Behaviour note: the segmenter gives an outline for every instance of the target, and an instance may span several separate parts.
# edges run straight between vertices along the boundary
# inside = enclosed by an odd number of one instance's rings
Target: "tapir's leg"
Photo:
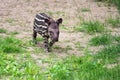
[[[48,37],[43,37],[44,41],[44,47],[46,52],[49,52],[49,46]]]
[[[33,30],[33,43],[37,44],[36,38],[37,36],[37,32]]]
[[[55,42],[54,41],[50,41],[49,46],[52,47]]]

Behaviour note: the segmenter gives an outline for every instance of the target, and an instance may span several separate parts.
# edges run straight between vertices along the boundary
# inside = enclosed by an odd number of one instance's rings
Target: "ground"
[[[92,36],[92,35],[87,34],[82,32],[78,32],[74,31],[74,27],[84,20],[84,21],[91,20],[91,21],[98,20],[103,23],[104,23],[107,18],[112,17],[114,18],[115,17],[119,16],[118,12],[115,6],[109,6],[106,4],[100,2],[96,2],[93,0],[0,0],[0,28],[3,28],[9,31],[7,32],[11,32],[7,34],[0,34],[6,36],[10,34],[12,32],[17,32],[19,33],[15,35],[15,37],[21,39],[21,40],[30,41],[32,40],[32,36],[33,22],[34,18],[37,13],[43,12],[49,15],[56,20],[57,19],[61,17],[62,19],[63,17],[63,23],[60,27],[60,33],[59,42],[55,43],[55,45],[54,45],[51,53],[44,53],[44,51],[42,52],[35,52],[34,49],[35,47],[42,48],[42,42],[38,43],[37,46],[33,46],[29,47],[28,48],[31,53],[31,57],[36,60],[36,61],[39,66],[40,62],[38,60],[41,58],[50,58],[50,55],[54,55],[53,54],[59,58],[64,57],[69,55],[73,55],[73,54],[81,56],[84,55],[84,48],[85,50],[87,46],[91,52],[92,51],[93,53],[102,47],[91,47],[89,48],[88,42]],[[112,34],[120,34],[119,29],[120,31],[120,28],[109,28],[112,30]],[[81,49],[79,49],[75,46],[78,44],[80,44]],[[43,66],[46,66],[48,64],[43,64]],[[38,38],[40,37],[39,35]]]

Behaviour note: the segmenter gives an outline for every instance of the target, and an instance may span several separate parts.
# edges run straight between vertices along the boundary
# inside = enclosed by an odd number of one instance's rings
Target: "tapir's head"
[[[59,26],[62,22],[62,18],[59,18],[59,19],[55,21],[51,19],[46,19],[45,22],[48,23],[48,33],[50,37],[53,42],[57,42],[59,39]]]

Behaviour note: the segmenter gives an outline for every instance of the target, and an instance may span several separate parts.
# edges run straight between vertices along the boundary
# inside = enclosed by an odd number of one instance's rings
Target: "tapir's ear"
[[[61,24],[63,20],[61,19],[63,18],[59,18],[56,22],[58,23],[56,24]]]
[[[45,21],[49,26],[51,23],[49,19],[45,19]]]

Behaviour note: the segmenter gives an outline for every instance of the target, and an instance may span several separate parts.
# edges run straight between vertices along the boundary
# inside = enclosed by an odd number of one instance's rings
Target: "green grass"
[[[99,59],[103,59],[104,61],[104,63],[111,63],[109,62],[113,63],[118,62],[118,58],[120,57],[120,44],[118,43],[119,44],[114,44],[113,46],[113,44],[108,46],[104,46],[106,47],[99,51],[98,52],[97,58]]]
[[[0,48],[0,52],[9,53],[20,53],[25,51],[25,49],[21,46],[23,46],[21,41],[20,40],[13,37],[1,37],[0,35],[0,45],[1,43]]]
[[[112,3],[115,4],[120,12],[120,0],[109,0],[111,4]]]
[[[13,18],[6,18],[5,22],[6,21],[7,22],[12,26],[18,25],[17,24],[17,20]]]
[[[94,0],[97,1],[102,1],[108,3],[109,5],[114,4],[116,7],[117,5],[117,7],[120,12],[120,0]]]
[[[120,27],[120,18],[119,17],[117,18],[109,18],[105,21],[109,24],[114,28],[119,27]]]
[[[100,35],[94,37],[89,41],[91,45],[95,46],[106,45],[111,44],[113,41],[113,36],[110,34],[105,34],[107,33]]]
[[[18,79],[16,80],[22,80],[20,79],[25,80],[37,80],[41,79],[41,75],[42,76],[40,73],[40,68],[38,67],[30,56],[29,54],[23,55],[19,55],[18,60],[14,58],[18,56],[5,54],[4,53],[0,53],[0,66],[1,64],[0,69],[0,79],[5,79],[14,80]]]
[[[8,31],[6,29],[0,28],[0,33],[6,33]]]
[[[76,29],[74,30],[79,32],[80,31],[85,32],[89,34],[91,34],[100,33],[105,31],[104,25],[98,21],[86,21],[88,22],[83,22],[80,26],[76,26],[75,28]]]
[[[78,49],[76,50],[80,50],[79,51],[84,49],[84,47],[82,47],[80,42],[76,42],[75,45],[75,47]]]
[[[120,73],[119,75],[118,70],[119,68],[120,70],[120,65],[118,65],[115,67],[111,69],[104,67],[105,66],[102,62],[95,58],[94,57],[93,55],[87,55],[83,57],[80,57],[72,56],[65,58],[62,62],[58,62],[51,67],[49,68],[48,72],[47,72],[50,79],[53,80],[119,80]]]
[[[92,55],[88,48],[82,48],[82,51],[83,49],[85,55],[80,57],[79,56],[71,55],[62,59],[59,60],[56,56],[51,54],[51,56],[48,58],[41,58],[37,59],[42,62],[40,63],[43,64],[45,63],[49,65],[49,67],[44,68],[45,70],[43,71],[41,67],[42,65],[37,65],[35,60],[31,57],[30,53],[37,53],[37,50],[39,54],[43,53],[43,51],[39,47],[35,48],[34,52],[19,54],[4,54],[10,52],[1,51],[4,49],[1,47],[5,47],[4,46],[6,43],[9,47],[10,44],[15,46],[24,44],[23,42],[15,38],[11,37],[1,37],[0,39],[0,43],[2,46],[0,44],[0,47],[0,55],[0,79],[21,80],[21,79],[24,80],[119,80],[120,78],[120,73],[117,71],[120,70],[120,64],[118,64],[119,60],[118,61],[120,51],[119,36],[113,36],[115,41],[119,42],[118,43],[118,44],[104,46],[106,47],[101,50],[96,53],[98,54]],[[67,52],[68,50],[72,50],[71,46],[66,46],[65,49],[59,46],[53,46],[54,49],[61,51],[61,50]],[[76,48],[81,49],[81,48],[80,42],[76,42]],[[109,66],[107,65],[113,65],[116,64],[114,67],[110,68],[108,68]],[[14,51],[14,49],[10,48],[12,49],[12,53],[19,53],[19,50],[18,52]],[[107,34],[107,36],[111,36],[112,35]],[[111,42],[110,44],[112,44]],[[29,44],[28,46],[30,46]],[[20,53],[22,53],[21,51]]]
[[[17,21],[13,18],[8,18],[7,17],[6,22],[10,23],[14,23],[12,22]]]
[[[16,35],[20,33],[16,31],[15,31],[11,32],[10,31],[10,35]]]
[[[81,8],[81,12],[90,12],[90,9],[88,8]]]
[[[53,49],[57,50],[57,52],[61,52],[61,51],[65,53],[68,53],[69,50],[73,50],[73,48],[72,47],[68,45],[64,48],[60,46],[56,45],[55,46],[54,44]]]
[[[60,27],[61,30],[68,30],[68,29],[63,23]]]
[[[43,42],[43,38],[41,37],[37,38],[36,37],[37,42]]]
[[[120,42],[120,36],[114,36],[114,40],[118,42]]]
[[[99,35],[92,38],[91,38],[90,42],[89,40],[90,45],[95,46],[106,45],[110,45],[116,43],[117,45],[120,41],[120,36],[115,36],[117,35],[113,36],[109,33],[108,35],[108,33],[104,33],[104,34]]]

